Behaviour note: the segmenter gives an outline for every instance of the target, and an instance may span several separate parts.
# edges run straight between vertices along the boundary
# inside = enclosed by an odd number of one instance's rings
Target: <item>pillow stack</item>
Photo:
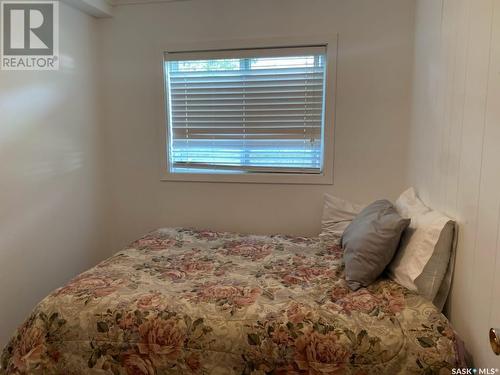
[[[327,194],[323,213],[321,237],[326,240],[337,240],[341,238],[341,244],[344,249],[345,277],[350,288],[354,290],[367,286],[373,282],[386,270],[389,277],[408,289],[415,291],[433,302],[441,310],[449,292],[453,268],[454,254],[456,242],[456,224],[451,219],[425,206],[415,193],[414,189],[409,189],[400,196],[394,205],[386,200],[380,200],[364,207]]]
[[[320,237],[326,240],[336,240],[340,239],[344,231],[351,222],[362,210],[364,206],[356,204],[340,198],[325,193],[322,221],[321,223],[322,227]]]
[[[409,189],[403,193],[396,202],[396,207],[403,216],[411,218],[411,223],[407,231],[403,234],[400,248],[388,269],[388,275],[397,282],[411,290],[418,291],[421,295],[434,302],[436,306],[442,309],[450,288],[455,246],[454,240],[455,234],[455,222],[449,218],[427,207],[416,195],[414,189]]]
[[[345,272],[346,280],[349,286],[353,290],[368,286],[378,278],[392,259],[400,241],[402,232],[408,227],[411,219],[405,219],[400,216],[390,201],[380,200],[371,204],[361,211],[347,227],[342,236],[342,246],[344,250]]]

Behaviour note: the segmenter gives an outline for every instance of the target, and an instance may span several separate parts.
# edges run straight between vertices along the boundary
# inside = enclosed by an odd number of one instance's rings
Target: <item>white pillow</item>
[[[395,205],[400,215],[411,219],[410,225],[403,234],[399,250],[388,268],[388,275],[397,282],[411,290],[418,291],[421,295],[434,302],[437,307],[442,309],[449,291],[449,282],[445,291],[440,290],[443,280],[447,279],[447,273],[452,271],[452,267],[448,267],[454,251],[453,245],[454,241],[455,223],[449,218],[427,207],[423,203],[416,195],[414,189],[410,188],[399,197]]]
[[[324,194],[324,203],[322,221],[322,228],[320,237],[324,239],[330,239],[335,240],[340,239],[344,231],[353,219],[360,213],[364,206],[356,204],[329,194]]]

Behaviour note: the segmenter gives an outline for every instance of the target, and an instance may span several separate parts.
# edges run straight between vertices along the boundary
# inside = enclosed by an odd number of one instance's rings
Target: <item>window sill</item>
[[[319,174],[310,175],[298,174],[268,173],[225,174],[201,174],[179,173],[167,173],[162,174],[161,179],[163,181],[194,182],[228,183],[245,183],[268,184],[292,184],[329,185],[333,184],[333,179],[331,175]]]

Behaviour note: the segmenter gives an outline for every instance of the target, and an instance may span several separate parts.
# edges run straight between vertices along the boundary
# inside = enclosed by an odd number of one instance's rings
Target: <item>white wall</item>
[[[72,277],[94,264],[103,257],[101,227],[100,147],[99,139],[96,74],[96,20],[62,3],[60,7],[60,50],[62,58],[60,71],[54,72],[0,71],[0,282],[0,348],[5,344],[17,325],[21,323],[36,303],[53,289],[65,283]]]
[[[449,308],[452,323],[464,339],[478,367],[500,367],[500,357],[494,356],[489,346],[488,331],[490,327],[500,327],[500,245],[499,241],[500,207],[500,0],[417,0],[416,13],[415,63],[410,153],[410,179],[427,203],[456,218],[460,225],[460,232],[453,288]]]
[[[100,38],[103,55],[104,120],[109,164],[107,169],[109,194],[112,198],[108,209],[112,240],[109,246],[111,252],[147,231],[162,226],[191,226],[243,232],[266,233],[316,234],[319,230],[323,192],[328,191],[363,203],[382,196],[393,198],[406,186],[407,149],[413,38],[413,0],[251,0],[204,0],[155,4],[146,4],[115,7],[113,19],[100,21]],[[340,33],[335,140],[334,186],[328,186],[169,182],[160,182],[159,126],[164,124],[162,93],[162,53],[169,43],[195,42],[214,40],[284,37],[291,38],[296,35],[333,34]]]

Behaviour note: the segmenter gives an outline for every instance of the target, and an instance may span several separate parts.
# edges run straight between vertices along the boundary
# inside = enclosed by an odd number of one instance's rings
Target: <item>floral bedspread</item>
[[[337,244],[318,239],[280,236],[254,236],[183,229],[162,229],[147,235],[49,295],[39,304],[3,350],[1,365],[5,374],[331,374],[448,374],[456,364],[456,337],[446,318],[429,302],[391,281],[383,279],[368,288],[353,292],[348,289],[343,277],[342,250]]]

